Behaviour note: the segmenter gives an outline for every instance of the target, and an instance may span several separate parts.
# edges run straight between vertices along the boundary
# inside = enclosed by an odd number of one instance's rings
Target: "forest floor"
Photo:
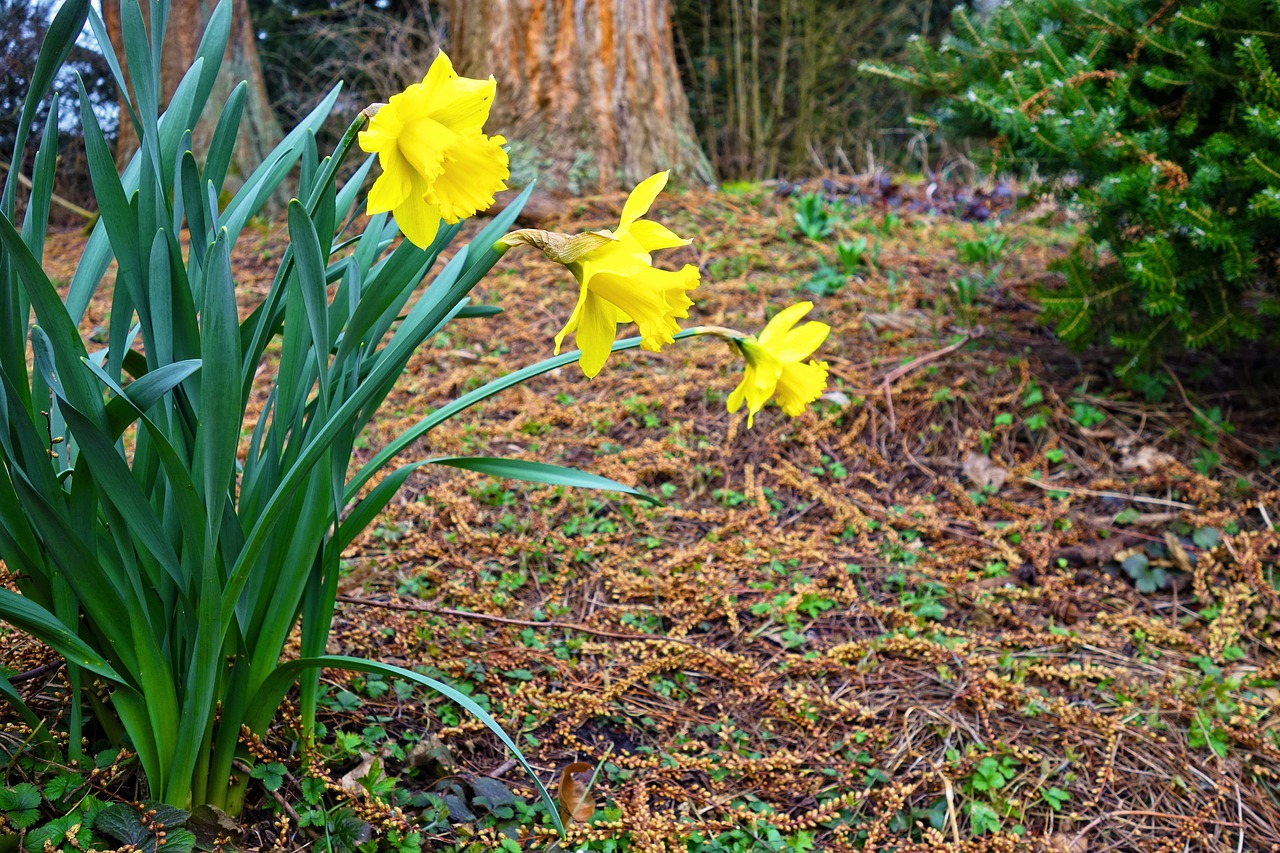
[[[552,787],[571,763],[571,779],[594,778],[561,851],[1050,850],[1265,850],[1280,845],[1280,536],[1270,526],[1280,514],[1280,398],[1276,359],[1193,360],[1117,383],[1106,352],[1068,353],[1038,321],[1031,291],[1075,237],[1053,210],[992,210],[994,225],[965,220],[973,205],[896,204],[880,190],[832,213],[833,234],[813,241],[796,230],[797,199],[758,188],[661,198],[653,215],[695,245],[660,254],[659,265],[699,264],[704,275],[691,321],[753,330],[791,301],[810,298],[833,333],[817,355],[830,363],[829,393],[797,420],[766,407],[751,430],[723,404],[742,372],[723,344],[705,339],[616,356],[594,381],[567,367],[493,399],[432,432],[430,454],[502,455],[568,465],[626,482],[664,499],[659,507],[611,494],[525,485],[447,469],[416,475],[374,528],[350,549],[330,651],[370,655],[444,676],[485,703]],[[552,831],[527,782],[489,731],[440,698],[375,679],[328,673],[323,758],[311,766],[334,784],[322,798],[290,746],[288,713],[265,745],[281,766],[274,791],[251,787],[244,846],[349,850],[412,822],[429,850],[553,849]],[[530,251],[511,251],[478,290],[478,301],[505,309],[497,318],[458,321],[417,357],[360,451],[365,454],[460,391],[546,356],[577,295],[571,276]],[[283,236],[265,224],[257,241],[244,236],[236,265],[247,305],[270,283]],[[615,224],[622,196],[577,201],[541,226],[576,231]],[[74,233],[52,248],[74,260]]]

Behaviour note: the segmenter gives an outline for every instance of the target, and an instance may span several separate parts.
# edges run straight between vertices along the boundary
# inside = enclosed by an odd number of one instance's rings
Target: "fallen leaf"
[[[367,786],[359,780],[366,779],[372,772],[374,779],[370,782],[379,780],[385,777],[382,764],[377,757],[371,754],[360,751],[361,761],[357,766],[343,775],[339,781],[340,787],[353,794],[360,795],[367,793]]]
[[[1046,840],[1046,850],[1050,853],[1085,853],[1089,850],[1087,840],[1077,837],[1077,833],[1065,832],[1051,834]]]
[[[1166,530],[1164,534],[1164,540],[1166,547],[1173,562],[1181,571],[1189,573],[1193,571],[1193,565],[1190,557],[1180,542],[1175,534],[1171,531]]]
[[[982,490],[992,486],[997,492],[1008,479],[1009,471],[995,464],[989,457],[976,453],[971,452],[965,458],[962,465],[962,474]]]
[[[595,812],[595,798],[587,789],[595,768],[590,764],[582,762],[574,762],[563,769],[559,786],[558,807],[562,821],[566,823],[571,821],[586,822]]]
[[[1120,469],[1128,472],[1155,473],[1176,461],[1174,457],[1169,454],[1159,451],[1149,445],[1145,445],[1135,450],[1130,446],[1122,445],[1122,456],[1118,464]]]

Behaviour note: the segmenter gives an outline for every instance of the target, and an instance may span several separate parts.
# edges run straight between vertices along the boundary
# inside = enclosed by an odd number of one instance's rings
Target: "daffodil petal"
[[[831,330],[829,325],[815,321],[810,321],[787,332],[773,351],[775,356],[782,362],[799,362],[810,356],[827,338]]]
[[[588,378],[592,378],[600,372],[609,357],[616,334],[617,324],[617,310],[613,305],[588,290],[576,332],[575,342],[581,351],[579,363],[584,373]]]
[[[782,310],[769,321],[765,328],[757,338],[761,346],[774,350],[779,346],[782,339],[800,319],[813,308],[813,302],[803,301],[794,304]]]
[[[782,363],[777,388],[778,404],[787,415],[795,417],[802,413],[806,405],[818,399],[826,388],[828,373],[828,366],[826,362],[812,361],[806,364],[796,363]]]
[[[453,224],[491,206],[496,193],[506,188],[506,180],[509,176],[509,164],[507,152],[501,147],[505,140],[502,136],[489,137],[476,132],[458,138],[456,143],[445,151],[443,169],[433,182],[428,193],[429,199],[438,205],[445,221]]]
[[[648,211],[652,204],[667,182],[669,175],[669,171],[661,171],[646,179],[636,186],[629,195],[622,212],[620,223],[620,230],[625,229]]]
[[[400,230],[409,241],[421,248],[427,248],[435,238],[441,218],[439,208],[429,203],[418,193],[411,193],[400,205],[394,208],[393,215]]]
[[[431,111],[431,117],[462,134],[479,133],[488,118],[496,90],[496,81],[491,75],[487,80],[455,77],[441,87],[438,99]]]
[[[371,118],[367,128],[359,132],[358,141],[362,150],[368,153],[378,153],[396,145],[405,120],[400,110],[387,103]]]
[[[688,245],[693,241],[686,239],[682,239],[664,226],[651,220],[639,219],[628,225],[627,234],[636,241],[645,252]]]
[[[635,322],[642,338],[642,348],[657,352],[664,344],[673,342],[673,335],[681,329],[676,318],[686,317],[693,301],[684,294],[698,285],[699,275],[696,267],[688,265],[678,271],[670,271],[653,268],[644,268],[630,275],[620,275],[611,270],[600,270],[587,281],[590,291],[618,308]]]
[[[402,162],[395,148],[383,150],[379,157],[384,171],[375,181],[368,195],[366,212],[370,215],[393,210],[400,205],[409,197],[413,187],[413,176],[408,166]]]
[[[747,365],[745,369],[744,377],[730,394],[726,400],[727,411],[731,413],[736,413],[742,406],[746,398],[746,390],[753,381],[754,368]]]
[[[422,81],[419,85],[425,98],[429,100],[436,100],[445,95],[445,91],[449,84],[458,77],[451,60],[442,49],[433,61]]]
[[[579,297],[571,314],[565,325],[556,335],[554,339],[554,354],[559,356],[564,338],[577,329],[583,308],[587,298],[588,292],[585,284],[580,287]]]

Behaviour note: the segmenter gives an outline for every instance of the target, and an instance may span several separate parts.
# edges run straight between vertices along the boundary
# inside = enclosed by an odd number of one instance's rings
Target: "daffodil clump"
[[[403,679],[446,696],[490,729],[525,767],[558,830],[563,828],[553,800],[513,741],[480,704],[443,681],[381,661],[326,654],[344,553],[419,467],[443,465],[504,477],[646,496],[629,486],[586,472],[529,460],[466,456],[430,457],[390,466],[444,420],[529,378],[578,361],[587,377],[598,375],[612,351],[641,347],[654,352],[686,336],[718,335],[746,360],[746,378],[728,399],[731,412],[747,403],[750,422],[771,397],[795,416],[826,387],[826,365],[806,360],[829,332],[820,322],[795,327],[809,303],[783,310],[758,337],[715,327],[681,328],[701,276],[693,263],[673,270],[655,266],[653,253],[690,244],[646,215],[668,180],[666,171],[646,179],[629,196],[616,229],[572,235],[511,230],[530,189],[491,218],[466,245],[451,246],[459,222],[489,208],[510,177],[504,138],[483,132],[495,95],[495,80],[460,77],[442,52],[420,82],[355,116],[330,156],[320,157],[316,133],[339,101],[333,89],[221,206],[225,168],[240,129],[243,89],[219,105],[209,100],[232,32],[233,3],[220,0],[197,49],[198,58],[161,117],[156,76],[133,74],[133,103],[142,144],[128,168],[118,173],[92,109],[81,116],[100,213],[71,283],[61,292],[42,267],[47,210],[55,187],[58,122],[48,122],[29,178],[12,168],[0,187],[0,295],[24,310],[0,310],[0,403],[6,439],[0,443],[0,556],[13,583],[0,586],[0,618],[62,654],[73,693],[63,730],[53,734],[1,676],[0,695],[16,707],[41,751],[81,762],[87,713],[133,751],[154,800],[185,810],[205,804],[236,815],[253,775],[235,768],[255,758],[243,743],[264,732],[295,685],[302,751],[314,748],[321,669],[341,668]],[[512,245],[532,244],[568,268],[578,284],[576,304],[554,341],[555,355],[486,382],[432,411],[368,458],[350,455],[413,358],[451,321],[487,314],[467,304],[472,290]],[[297,175],[288,210],[289,246],[261,303],[241,318],[232,252],[245,226],[290,175]],[[60,2],[21,113],[14,150],[24,151],[40,104],[59,112],[52,84],[92,10],[90,0]],[[122,0],[127,59],[158,68],[162,32],[150,33],[139,0]],[[83,316],[114,261],[108,342],[81,337]],[[210,107],[221,112],[207,158],[194,156],[190,130]],[[364,198],[369,160],[344,181],[342,163],[358,142],[382,167]],[[151,22],[167,19],[167,0],[150,0]],[[618,325],[633,323],[640,335],[616,341]],[[106,689],[112,700],[81,703],[81,686],[94,697]],[[18,177],[29,182],[25,211],[18,206]],[[557,354],[572,333],[581,353]]]

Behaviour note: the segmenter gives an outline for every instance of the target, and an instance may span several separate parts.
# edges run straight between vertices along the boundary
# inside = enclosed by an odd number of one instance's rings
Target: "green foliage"
[[[916,40],[909,66],[866,65],[863,69],[895,79],[934,100],[932,119],[947,132],[997,139],[993,150],[1011,157],[998,165],[1034,166],[1053,181],[1052,187],[1082,210],[1088,240],[1058,266],[1064,284],[1042,294],[1042,307],[1064,341],[1081,346],[1100,337],[1132,354],[1118,372],[1132,371],[1170,346],[1225,349],[1261,336],[1264,318],[1280,314],[1275,264],[1280,253],[1280,6],[1270,0],[1171,2],[1164,0],[1029,0],[998,5],[984,20],[958,7],[953,16],[954,35],[937,48]]]
[[[794,220],[801,233],[810,240],[822,240],[833,233],[835,226],[834,219],[823,197],[817,193],[808,193],[799,197]]]

